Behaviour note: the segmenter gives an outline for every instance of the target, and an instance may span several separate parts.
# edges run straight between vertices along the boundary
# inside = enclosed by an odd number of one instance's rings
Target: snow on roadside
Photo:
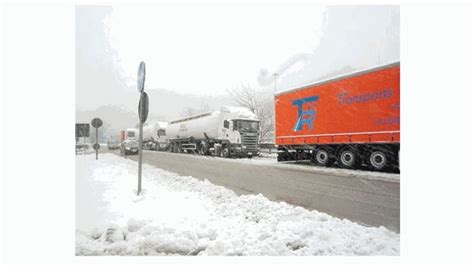
[[[136,162],[110,154],[101,154],[98,161],[91,155],[76,155],[76,255],[83,255],[399,255],[399,235],[382,227],[377,228],[361,226],[348,220],[343,220],[315,211],[311,211],[284,203],[270,201],[261,195],[237,195],[229,189],[190,177],[185,177],[145,164],[143,166],[143,194],[136,197],[137,171]]]

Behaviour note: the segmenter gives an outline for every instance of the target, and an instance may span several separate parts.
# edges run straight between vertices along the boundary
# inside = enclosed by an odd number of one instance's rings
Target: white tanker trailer
[[[167,122],[155,122],[144,126],[143,131],[143,145],[144,149],[155,150],[159,150],[163,151],[168,149],[168,138],[166,132]]]
[[[182,152],[197,152],[203,155],[216,155],[224,157],[239,156],[244,156],[251,157],[256,155],[258,150],[257,146],[259,130],[259,121],[257,116],[246,108],[223,106],[220,110],[200,114],[169,122],[167,129],[167,133],[169,138],[170,151],[175,153]]]

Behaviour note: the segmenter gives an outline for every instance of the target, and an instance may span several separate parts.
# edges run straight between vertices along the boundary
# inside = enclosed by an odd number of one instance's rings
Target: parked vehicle
[[[134,154],[138,154],[138,148],[139,146],[138,141],[129,139],[130,140],[125,140],[121,143],[120,148],[120,154],[123,155]]]
[[[166,133],[167,122],[158,122],[152,123],[144,126],[143,131],[143,149],[153,150],[164,151],[168,150],[168,137]]]
[[[107,145],[108,150],[115,150],[120,149],[120,144],[118,142],[114,141],[109,141],[108,140]]]
[[[278,161],[305,160],[311,159],[316,165],[327,166],[335,162],[343,168],[358,168],[365,163],[375,170],[384,170],[390,167],[399,167],[400,134],[400,63],[395,63],[327,80],[281,92],[275,93],[275,142],[278,146]]]
[[[203,155],[217,155],[223,157],[242,156],[251,157],[257,155],[259,121],[256,115],[245,108],[224,106],[219,110],[200,114],[176,120],[169,122],[167,129],[166,129],[169,140],[170,151],[175,153],[184,152],[196,152]]]

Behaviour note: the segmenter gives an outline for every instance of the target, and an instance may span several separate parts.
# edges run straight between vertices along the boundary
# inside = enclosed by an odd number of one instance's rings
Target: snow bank
[[[232,190],[190,177],[183,177],[173,173],[144,164],[143,169],[143,194],[136,197],[137,171],[136,162],[110,154],[103,154],[97,162],[92,155],[80,155],[76,157],[76,255],[83,255],[399,255],[399,235],[384,228],[365,227],[347,220],[341,220],[316,211],[310,211],[281,202],[273,202],[260,195],[247,195],[237,196]],[[89,216],[92,213],[99,216]]]

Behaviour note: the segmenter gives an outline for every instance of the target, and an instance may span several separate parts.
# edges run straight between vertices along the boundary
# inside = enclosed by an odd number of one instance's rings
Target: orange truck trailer
[[[395,168],[399,170],[400,130],[400,62],[394,63],[342,76],[289,90],[275,93],[275,142],[278,146],[278,161],[312,160],[316,165],[327,166],[337,162],[338,167],[357,169],[363,164],[379,171]]]

